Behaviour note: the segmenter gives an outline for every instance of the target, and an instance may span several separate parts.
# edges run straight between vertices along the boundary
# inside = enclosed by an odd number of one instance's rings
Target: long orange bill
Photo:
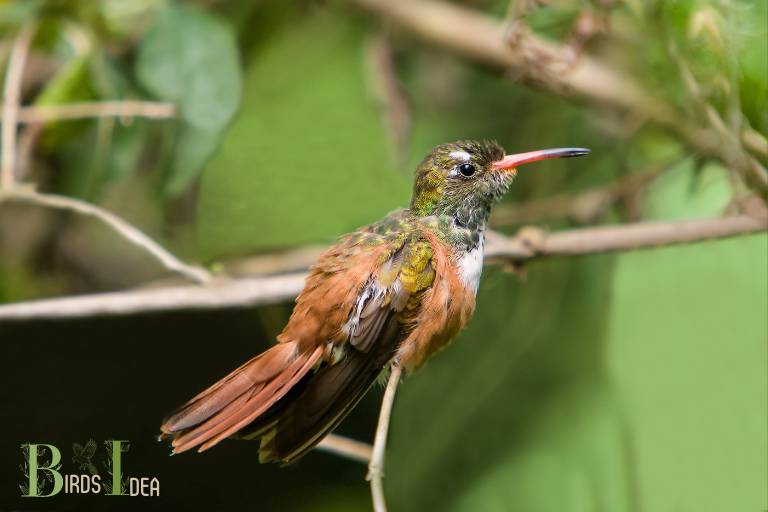
[[[517,166],[546,159],[557,158],[567,158],[585,155],[590,153],[590,149],[580,148],[557,148],[555,149],[548,149],[516,154],[508,155],[501,159],[492,163],[492,167],[499,170],[514,171]]]

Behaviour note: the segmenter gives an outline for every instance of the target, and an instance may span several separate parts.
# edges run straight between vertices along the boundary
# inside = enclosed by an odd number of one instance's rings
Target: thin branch
[[[379,418],[375,435],[372,455],[370,460],[367,478],[370,482],[373,506],[374,512],[386,512],[387,508],[383,487],[384,466],[389,425],[396,392],[403,371],[398,363],[392,363],[391,371],[382,401]]]
[[[18,115],[18,122],[32,124],[88,118],[117,117],[127,118],[136,117],[141,117],[153,119],[167,119],[176,117],[176,108],[174,104],[162,102],[139,101],[133,100],[109,101],[65,104],[61,105],[33,106],[20,108]]]
[[[24,67],[29,49],[36,27],[33,23],[21,29],[14,42],[11,51],[3,91],[2,122],[2,162],[0,168],[0,189],[9,189],[14,186],[15,180],[14,174],[15,170],[16,140],[18,122],[17,121],[21,96],[21,87]]]
[[[485,255],[490,260],[502,260],[517,264],[541,257],[570,256],[627,251],[703,241],[767,231],[768,227],[768,218],[758,218],[745,215],[731,217],[693,220],[645,222],[625,225],[593,227],[549,234],[539,228],[524,228],[513,238],[495,236],[489,239]]]
[[[317,445],[317,449],[329,452],[339,456],[367,464],[371,460],[372,446],[366,443],[334,434],[329,434]]]
[[[216,280],[207,286],[180,286],[157,289],[144,289],[25,302],[0,306],[0,321],[87,317],[102,315],[126,315],[152,312],[257,306],[278,303],[293,299],[303,288],[305,271],[274,276],[243,278],[232,280]],[[650,222],[613,226],[593,227],[548,234],[540,229],[524,228],[515,237],[508,237],[492,232],[488,234],[485,253],[487,262],[521,264],[546,257],[569,256],[643,249],[765,232],[768,227],[768,218],[741,215],[731,217],[691,220]],[[311,264],[314,250],[305,252],[304,269]]]
[[[23,202],[52,208],[72,211],[96,218],[106,224],[131,243],[143,249],[169,270],[181,275],[200,284],[204,284],[210,281],[211,275],[204,269],[187,265],[135,227],[116,215],[95,205],[69,197],[50,194],[41,194],[30,190],[17,188],[9,190],[0,190],[0,202],[7,201]]]
[[[143,289],[48,299],[10,304],[0,306],[0,322],[5,320],[55,319],[100,316],[116,316],[176,311],[218,309],[252,307],[281,303],[295,298],[303,287],[306,273],[302,272],[284,275],[241,279],[231,281],[224,279],[215,279],[206,286],[180,286],[152,289]]]

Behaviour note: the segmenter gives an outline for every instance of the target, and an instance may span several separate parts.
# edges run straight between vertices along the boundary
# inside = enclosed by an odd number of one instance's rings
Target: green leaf
[[[220,132],[198,129],[191,125],[182,126],[177,138],[173,161],[164,185],[164,190],[167,195],[174,196],[180,194],[196,179],[200,172],[219,146]]]
[[[366,86],[363,35],[343,18],[325,12],[291,18],[268,33],[249,64],[245,82],[245,99],[241,113],[229,131],[220,151],[203,173],[198,214],[200,242],[204,257],[210,258],[256,250],[330,240],[347,231],[376,220],[388,212],[407,203],[410,186],[409,180],[394,169],[389,157],[385,133],[374,101]]]
[[[175,146],[175,152],[164,187],[166,194],[178,195],[197,178],[204,165],[216,150],[222,133],[236,112],[241,97],[241,77],[238,52],[233,31],[226,22],[197,7],[171,4],[159,12],[151,28],[139,48],[136,70],[139,82],[160,99],[178,102],[182,120]]]
[[[38,106],[59,105],[83,101],[89,101],[95,98],[91,77],[90,61],[92,54],[88,52],[75,56],[68,60],[61,70],[49,81],[35,99],[34,104]],[[89,123],[88,119],[61,123],[47,123],[41,143],[41,147],[45,150],[52,150],[64,143],[82,135]]]
[[[93,98],[93,92],[90,83],[90,71],[89,62],[91,53],[83,53],[69,60],[61,71],[56,74],[45,86],[35,100],[35,105],[42,106],[64,104]]]
[[[139,46],[136,73],[141,84],[160,99],[179,102],[183,119],[195,127],[212,131],[224,128],[236,111],[240,98],[241,88],[238,55],[234,35],[229,25],[200,8],[171,4],[157,15],[152,26]]]

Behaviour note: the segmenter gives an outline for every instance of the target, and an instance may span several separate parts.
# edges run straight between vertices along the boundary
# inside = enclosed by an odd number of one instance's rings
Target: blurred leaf
[[[35,16],[38,12],[44,0],[27,0],[22,2],[6,0],[0,3],[0,31],[9,31],[21,25]]]
[[[228,24],[198,7],[171,4],[160,12],[139,48],[136,72],[141,83],[152,93],[162,99],[179,103],[182,121],[176,144],[176,153],[170,167],[164,188],[166,193],[173,195],[180,193],[198,176],[203,166],[216,150],[222,131],[234,116],[240,100],[241,82],[238,53],[233,32]]]
[[[191,125],[183,125],[177,137],[173,160],[164,186],[165,192],[172,196],[182,193],[197,177],[205,164],[211,157],[218,147],[220,139],[220,132],[195,128]]]
[[[110,100],[119,98],[123,98],[136,95],[136,92],[129,81],[126,72],[126,66],[120,61],[111,57],[103,48],[98,48],[94,53],[91,63],[91,71],[93,87],[99,97]]]
[[[81,101],[93,98],[93,92],[90,86],[90,72],[89,63],[90,53],[75,56],[47,83],[36,99],[34,103],[41,106],[66,104],[70,102]]]
[[[53,105],[59,105],[76,102],[93,100],[95,96],[91,82],[90,65],[91,53],[84,53],[75,56],[68,60],[61,70],[48,81],[33,103],[40,106]],[[50,151],[66,141],[71,140],[81,135],[85,127],[90,123],[86,119],[81,121],[53,122],[46,125],[41,145],[45,149]]]
[[[104,175],[105,182],[120,181],[136,171],[139,165],[139,160],[144,150],[144,146],[147,140],[147,121],[139,119],[134,119],[129,124],[117,123],[112,138],[110,150],[107,155],[106,169]]]
[[[407,203],[410,181],[394,170],[388,156],[386,137],[374,102],[366,87],[362,33],[331,13],[323,12],[292,19],[271,31],[249,64],[245,83],[246,97],[241,114],[228,133],[221,149],[203,174],[198,213],[200,242],[204,257],[208,258],[247,251],[329,240],[345,232],[373,221],[392,210]]]
[[[166,0],[134,0],[130,2],[126,2],[122,0],[102,0],[96,3],[104,22],[105,27],[109,33],[122,37],[130,37],[135,32],[137,27],[143,27],[147,17],[162,6]]]
[[[215,130],[224,128],[236,111],[240,98],[240,72],[234,35],[228,25],[203,9],[192,6],[171,4],[157,15],[152,26],[139,46],[136,67],[136,72],[141,84],[160,99],[179,102],[183,119],[197,128]]]

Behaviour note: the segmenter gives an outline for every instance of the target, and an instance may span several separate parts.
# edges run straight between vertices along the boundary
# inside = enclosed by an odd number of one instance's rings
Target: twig
[[[215,279],[206,286],[180,286],[152,289],[143,289],[48,299],[10,304],[0,306],[0,321],[9,320],[53,319],[127,315],[177,311],[252,307],[280,303],[295,298],[303,287],[306,273],[302,272],[284,275],[241,279],[232,281]]]
[[[119,233],[124,238],[131,243],[142,248],[157,260],[166,268],[198,283],[204,284],[210,281],[211,276],[205,269],[185,264],[142,232],[135,227],[116,215],[95,205],[69,197],[50,194],[42,194],[29,190],[16,188],[11,190],[0,190],[0,202],[7,201],[13,201],[29,203],[47,207],[72,211],[97,218]]]
[[[615,226],[608,226],[580,229],[556,233],[550,235],[538,228],[524,228],[513,238],[501,237],[490,239],[485,254],[489,260],[506,261],[517,264],[539,257],[550,256],[570,256],[627,251],[710,240],[764,231],[768,228],[768,218],[759,218],[744,215],[723,218],[677,221],[647,222]]]
[[[18,122],[22,123],[31,124],[88,118],[113,117],[142,117],[154,119],[168,119],[176,116],[176,106],[170,103],[130,100],[123,101],[113,101],[78,103],[60,105],[30,106],[21,108],[18,113]]]
[[[2,163],[0,169],[0,189],[10,189],[15,184],[15,168],[17,120],[21,95],[21,86],[24,68],[30,44],[36,28],[35,24],[30,24],[21,29],[14,42],[11,51],[3,91],[2,126]]]
[[[396,392],[401,376],[402,370],[399,364],[393,363],[391,367],[391,371],[382,401],[379,418],[375,435],[372,455],[370,460],[367,478],[370,482],[373,506],[374,512],[386,512],[387,508],[383,487],[384,466],[385,460],[387,440],[391,414]]]
[[[292,299],[301,291],[306,273],[300,272],[274,276],[245,278],[228,281],[222,279],[213,282],[208,286],[181,286],[158,289],[145,289],[0,305],[0,321],[84,317],[103,315],[125,315],[165,311],[242,307],[272,304]],[[642,249],[764,232],[768,227],[768,218],[742,215],[731,217],[678,221],[649,222],[615,226],[586,228],[549,234],[534,228],[522,229],[515,237],[508,237],[489,232],[486,246],[486,259],[487,263],[504,262],[520,264],[546,257],[569,256]],[[307,251],[305,268],[313,262],[309,258],[314,251]]]
[[[372,446],[366,443],[341,436],[333,434],[329,434],[317,445],[317,449],[323,450],[346,458],[360,462],[367,463],[371,460]]]

